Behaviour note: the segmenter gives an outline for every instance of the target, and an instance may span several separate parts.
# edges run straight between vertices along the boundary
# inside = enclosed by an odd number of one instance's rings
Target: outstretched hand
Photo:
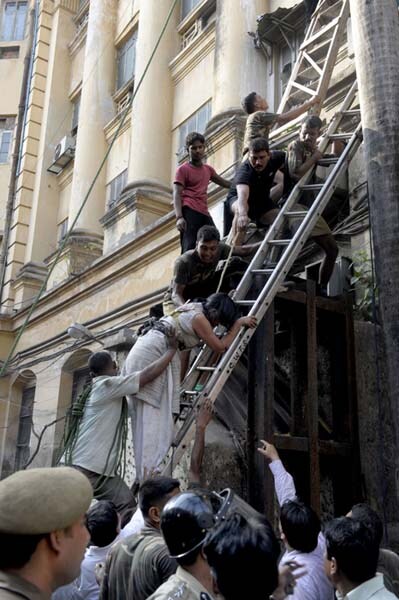
[[[271,462],[277,460],[279,460],[279,455],[277,450],[274,445],[264,440],[260,440],[262,446],[256,450]]]
[[[240,325],[249,327],[250,328],[255,328],[257,324],[257,318],[254,316],[245,316],[247,317],[242,317],[239,319],[240,323]]]
[[[205,429],[210,422],[212,418],[214,410],[213,405],[210,399],[207,399],[203,402],[202,402],[199,408],[196,420],[196,426]]]

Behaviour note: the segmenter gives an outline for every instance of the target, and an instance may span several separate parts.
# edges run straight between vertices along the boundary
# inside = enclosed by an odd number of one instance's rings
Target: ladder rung
[[[204,366],[198,366],[197,365],[196,370],[201,371],[212,372],[216,370],[216,367]]]
[[[338,133],[334,134],[330,134],[328,137],[333,140],[348,140],[352,138],[353,134],[354,133]]]
[[[357,116],[361,114],[361,113],[360,109],[353,109],[351,110],[347,110],[342,112],[341,114],[344,116]]]
[[[323,188],[323,184],[306,184],[300,186],[300,190],[305,191],[318,191],[322,189]]]
[[[300,217],[304,217],[307,215],[307,211],[287,211],[283,214],[287,217],[291,217],[293,218]]]
[[[270,245],[281,246],[287,245],[292,241],[289,239],[278,239],[274,240],[271,240],[268,242]]]
[[[255,304],[255,300],[235,300],[235,303],[239,305],[248,306],[253,306]]]
[[[200,393],[199,391],[191,390],[183,390],[183,392],[181,393],[188,395],[192,395],[192,396],[196,395]]]
[[[263,269],[253,269],[252,268],[251,273],[258,274],[270,275],[271,274],[275,271],[274,270],[273,268],[267,268]]]
[[[320,159],[317,163],[317,165],[322,166],[327,166],[338,163],[339,158],[337,157],[329,157],[331,158],[326,158]]]

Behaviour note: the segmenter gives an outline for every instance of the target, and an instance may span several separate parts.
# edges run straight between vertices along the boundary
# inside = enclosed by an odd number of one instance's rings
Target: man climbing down
[[[92,384],[74,435],[68,436],[60,462],[74,467],[87,476],[93,486],[94,497],[100,500],[111,500],[116,506],[119,513],[134,508],[135,503],[132,493],[119,474],[123,449],[127,418],[127,407],[123,396],[137,393],[139,389],[155,379],[166,369],[176,352],[174,338],[169,338],[169,346],[160,358],[140,371],[135,371],[123,376],[117,374],[117,366],[108,352],[103,351],[93,354],[90,358],[88,364],[92,378]]]
[[[173,186],[173,198],[177,228],[180,233],[182,253],[195,247],[198,230],[204,225],[215,225],[209,213],[207,195],[207,189],[210,181],[226,188],[230,188],[231,182],[218,175],[213,168],[203,162],[205,151],[205,137],[197,132],[191,132],[186,139],[186,147],[189,154],[189,161],[178,167]]]

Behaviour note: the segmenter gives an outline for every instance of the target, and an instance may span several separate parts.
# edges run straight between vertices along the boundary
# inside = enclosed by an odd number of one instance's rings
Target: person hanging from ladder
[[[212,167],[204,163],[205,149],[205,139],[203,135],[194,131],[187,135],[185,144],[190,160],[177,168],[173,185],[173,198],[177,229],[180,233],[182,253],[195,248],[198,230],[204,225],[215,225],[209,213],[207,195],[207,189],[210,181],[226,188],[230,188],[231,182],[218,175]]]
[[[344,146],[341,141],[334,141],[332,149],[333,153],[328,155],[321,153],[318,147],[318,139],[321,133],[322,121],[317,115],[310,115],[304,119],[297,139],[290,143],[287,150],[284,171],[284,186],[282,204],[286,200],[301,177],[318,163],[322,158],[330,158],[338,156],[342,153]],[[333,271],[338,253],[338,246],[329,228],[325,234],[316,236],[313,240],[325,251],[325,258],[320,272],[319,291],[323,296],[327,294],[326,288]],[[310,208],[314,199],[314,193],[309,191],[302,192],[300,208]],[[300,225],[300,221],[293,221],[291,233]]]
[[[235,177],[235,182],[230,191],[226,201],[228,207],[234,215],[233,224],[233,236],[240,232],[243,236],[251,219],[261,226],[270,225],[278,215],[279,209],[271,197],[270,191],[273,185],[275,173],[284,167],[287,153],[280,151],[270,151],[268,141],[264,138],[258,138],[250,142],[248,158],[241,165]],[[319,217],[312,233],[313,240],[322,247],[326,255],[320,274],[320,285],[326,286],[332,273],[338,251],[336,243],[326,222],[323,217]],[[293,206],[293,210],[303,211],[308,209],[298,204]],[[291,229],[295,229],[295,222]]]
[[[129,375],[118,375],[118,368],[110,353],[103,351],[94,353],[88,361],[92,382],[72,407],[71,417],[66,424],[59,463],[71,466],[85,474],[92,485],[95,499],[112,501],[120,514],[135,507],[135,502],[132,493],[123,479],[123,464],[125,449],[127,426],[127,408],[124,396],[136,393],[163,373],[174,357],[177,347],[175,338],[168,337],[162,351],[157,358],[141,369],[133,368]]]
[[[238,308],[231,298],[225,294],[218,293],[212,295],[202,302],[190,303],[176,308],[173,314],[162,318],[141,335],[129,353],[124,366],[124,372],[128,374],[135,370],[143,368],[152,362],[165,351],[168,335],[175,334],[181,351],[189,350],[204,342],[215,352],[222,353],[230,346],[242,326],[254,328],[256,324],[256,317],[241,317]],[[172,443],[174,426],[173,415],[179,413],[181,370],[180,358],[176,354],[166,370],[150,383],[128,397],[132,420],[132,431],[136,471],[136,477],[140,481],[149,476],[156,474]],[[214,332],[214,327],[220,324],[227,328],[227,334],[220,339]]]

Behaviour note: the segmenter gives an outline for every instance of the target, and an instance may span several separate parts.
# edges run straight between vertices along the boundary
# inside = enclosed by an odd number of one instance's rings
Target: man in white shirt
[[[117,374],[117,366],[109,353],[104,351],[93,354],[90,358],[88,363],[91,375],[93,378],[91,391],[84,407],[83,415],[79,424],[77,439],[70,452],[62,457],[61,463],[67,463],[76,468],[86,475],[92,484],[95,498],[99,500],[109,500],[114,502],[119,513],[123,514],[126,510],[134,508],[135,504],[132,492],[126,484],[117,473],[118,459],[118,448],[116,442],[123,426],[123,410],[124,396],[136,394],[142,387],[159,376],[167,367],[176,352],[176,345],[175,340],[170,340],[170,346],[163,356],[147,367],[138,372],[134,372],[123,376]]]
[[[292,477],[285,469],[274,446],[262,440],[262,447],[257,450],[269,460],[269,467],[274,477],[276,494],[281,510],[280,515],[281,537],[286,549],[280,561],[280,566],[295,562],[304,567],[306,572],[298,581],[290,600],[334,600],[334,590],[324,571],[324,563],[325,545],[324,538],[320,531],[320,522],[315,512],[297,499],[295,485]]]
[[[348,517],[342,517],[333,520],[326,525],[325,532],[326,553],[325,558],[325,572],[335,587],[338,600],[393,600],[397,597],[387,590],[383,583],[383,574],[376,574],[379,551],[379,547],[369,529],[362,523]]]

